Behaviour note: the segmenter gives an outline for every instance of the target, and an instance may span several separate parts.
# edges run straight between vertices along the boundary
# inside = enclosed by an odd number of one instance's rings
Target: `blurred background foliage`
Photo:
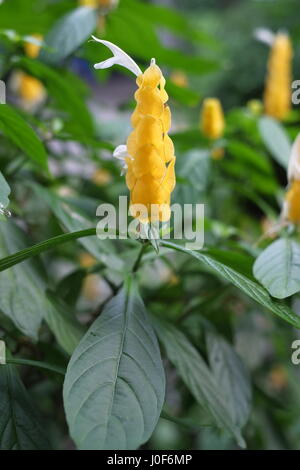
[[[248,101],[262,98],[269,48],[254,38],[254,30],[259,27],[289,31],[294,49],[293,76],[300,77],[300,31],[297,0],[168,0],[162,1],[122,0],[111,9],[89,10],[77,19],[73,16],[80,3],[75,0],[2,0],[0,7],[0,78],[7,83],[7,110],[0,113],[0,169],[11,190],[9,208],[13,216],[9,222],[0,221],[1,257],[66,231],[73,231],[96,226],[95,209],[102,201],[117,204],[119,194],[128,194],[119,166],[111,157],[114,146],[125,143],[130,130],[130,115],[134,106],[133,95],[136,86],[132,76],[119,67],[96,72],[92,65],[109,56],[108,50],[89,39],[92,33],[115,43],[132,56],[143,70],[154,56],[166,77],[173,119],[172,136],[176,148],[178,180],[173,202],[206,203],[205,246],[222,251],[224,263],[251,274],[251,265],[262,247],[257,241],[279,217],[286,183],[286,165],[291,142],[299,130],[300,114],[296,107],[283,125],[279,124],[278,145],[272,145],[275,130],[262,125],[260,104]],[[139,274],[144,301],[149,311],[177,326],[210,366],[221,361],[223,369],[230,371],[219,387],[226,397],[229,393],[233,413],[241,414],[247,446],[251,449],[300,449],[300,415],[299,368],[291,363],[291,343],[300,335],[296,329],[273,316],[207,267],[183,254],[156,257],[150,250]],[[100,243],[93,239],[83,239],[43,254],[36,263],[29,262],[0,273],[0,333],[14,356],[42,361],[64,367],[83,329],[92,323],[107,301],[118,289],[125,268],[136,256],[139,246],[130,240]],[[164,412],[150,441],[145,447],[152,449],[235,449],[238,445],[224,431],[216,428],[207,412],[207,403],[194,397],[164,352],[167,377],[167,396]],[[29,393],[38,407],[53,448],[70,450],[74,445],[68,436],[61,396],[62,379],[58,374],[24,365],[18,370]],[[212,143],[201,132],[199,124],[202,99],[209,96],[219,97],[225,110],[226,131],[224,137]],[[25,41],[43,46],[37,55],[25,53]],[[286,302],[299,315],[300,305],[297,294]],[[35,315],[36,309],[45,311],[43,324]],[[215,346],[221,357],[210,356]]]

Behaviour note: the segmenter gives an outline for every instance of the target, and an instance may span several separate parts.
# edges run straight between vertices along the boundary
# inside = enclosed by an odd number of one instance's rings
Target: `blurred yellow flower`
[[[253,99],[249,101],[248,100],[247,107],[254,115],[258,116],[262,114],[263,110],[263,104],[260,100],[254,99]]]
[[[110,172],[108,170],[104,169],[98,169],[93,173],[92,178],[91,177],[93,183],[99,186],[102,186],[107,184],[112,180],[112,176]]]
[[[174,84],[180,87],[185,88],[188,86],[188,80],[187,76],[183,71],[179,70],[176,70],[171,74],[170,79]]]
[[[134,130],[128,137],[127,144],[128,157],[126,159],[128,169],[126,177],[126,182],[131,194],[131,204],[143,204],[147,209],[149,215],[151,211],[151,205],[160,205],[159,212],[156,216],[152,214],[151,220],[167,221],[170,217],[170,197],[175,185],[175,172],[174,167],[175,163],[174,148],[172,141],[167,133],[171,126],[171,113],[169,108],[166,104],[168,96],[165,90],[165,80],[159,67],[153,61],[145,72],[137,77],[137,84],[139,88],[135,94],[137,104],[131,119]],[[131,213],[142,221],[146,221],[149,219],[146,214],[140,213]]]
[[[108,8],[109,7],[115,6],[118,2],[118,0],[79,0],[79,4],[82,6],[86,6],[95,8],[102,7]]]
[[[84,252],[79,255],[79,263],[81,267],[86,268],[90,268],[94,266],[97,262],[96,258],[91,255],[91,254],[87,252]]]
[[[286,216],[289,221],[296,224],[300,223],[300,181],[296,180],[294,180],[291,184],[291,185],[286,195],[285,201],[286,203]]]
[[[218,148],[213,148],[211,152],[211,157],[215,160],[219,160],[223,158],[225,154],[225,151],[223,147],[216,147]]]
[[[221,103],[217,98],[208,98],[204,100],[203,105],[201,116],[201,127],[203,134],[207,137],[211,139],[217,139],[223,136],[225,125],[224,115]]]
[[[265,113],[270,116],[280,120],[285,119],[291,108],[291,93],[292,71],[292,63],[293,51],[291,42],[287,33],[278,33],[275,37],[272,45],[268,65],[264,96],[264,105]]]
[[[12,73],[10,81],[10,86],[13,91],[19,96],[20,100],[20,106],[29,111],[34,109],[38,106],[45,100],[46,96],[46,91],[42,82],[38,79],[22,71],[18,70]],[[38,56],[41,47],[39,44],[35,44],[27,41],[24,44],[24,51],[27,57],[34,59]],[[38,41],[42,41],[43,37],[39,34],[32,34],[31,37],[37,39]]]
[[[28,102],[35,102],[43,97],[44,97],[44,87],[42,83],[37,79],[36,78],[29,75],[21,72],[20,79],[20,86],[19,91],[21,98]]]
[[[34,59],[39,55],[41,45],[26,41],[24,44],[24,50],[27,57]],[[43,40],[43,36],[39,34],[32,34],[31,37],[38,40],[38,41],[42,41]]]
[[[292,147],[290,158],[289,160],[288,173],[289,188],[287,192],[285,197],[285,201],[283,209],[283,217],[293,223],[298,224],[300,223],[300,135],[299,133]]]

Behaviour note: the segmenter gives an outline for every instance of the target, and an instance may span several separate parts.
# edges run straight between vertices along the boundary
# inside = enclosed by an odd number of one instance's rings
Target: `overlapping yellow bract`
[[[300,181],[298,180],[294,180],[291,184],[289,189],[285,197],[286,205],[286,217],[289,221],[293,223],[298,224],[300,223]]]
[[[271,50],[268,64],[268,68],[264,96],[264,103],[265,113],[270,116],[281,120],[285,118],[291,109],[291,92],[292,70],[292,61],[293,51],[291,42],[288,35],[284,33],[278,33],[275,38]]]
[[[207,137],[211,139],[217,139],[223,136],[225,125],[224,115],[221,103],[217,98],[208,98],[204,100],[203,105],[200,124],[203,134]]]
[[[172,141],[168,135],[171,124],[171,113],[169,108],[166,104],[168,96],[165,90],[165,80],[158,66],[152,63],[144,73],[138,76],[137,81],[138,89],[135,94],[137,104],[131,119],[133,130],[127,141],[127,150],[129,155],[126,159],[128,170],[126,176],[126,182],[130,192],[130,207],[132,215],[136,217],[142,222],[158,220],[167,221],[170,217],[170,197],[175,185],[175,172],[174,167],[175,163],[174,148]],[[133,205],[140,204],[147,208],[147,213],[141,208],[135,212]],[[157,213],[151,213],[151,205],[160,206]]]

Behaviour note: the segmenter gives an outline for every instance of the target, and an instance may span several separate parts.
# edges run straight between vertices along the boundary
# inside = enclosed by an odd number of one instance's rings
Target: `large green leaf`
[[[13,108],[6,104],[2,104],[0,107],[0,129],[6,137],[10,139],[14,144],[36,164],[37,164],[42,168],[47,171],[48,169],[47,156],[43,145],[32,129],[20,116]]]
[[[229,410],[228,410],[223,391],[215,379],[212,373],[198,352],[183,333],[174,326],[170,324],[156,320],[156,329],[160,339],[164,346],[168,357],[174,365],[182,379],[200,405],[208,409],[217,427],[225,430],[235,437],[239,445],[244,448],[245,444],[239,428],[233,420]]]
[[[215,48],[219,45],[213,35],[210,35],[206,32],[200,31],[198,25],[195,28],[185,16],[182,11],[179,12],[174,9],[162,5],[142,2],[138,0],[128,0],[125,2],[120,2],[120,9],[122,12],[122,8],[132,11],[148,19],[156,26],[159,24],[169,29],[174,32],[191,40],[199,41],[201,43],[212,46]]]
[[[182,155],[180,159],[178,159],[177,166],[177,175],[180,179],[181,184],[179,184],[175,190],[174,200],[180,202],[181,204],[195,202],[199,202],[208,185],[211,167],[211,159],[207,151],[192,150]]]
[[[266,146],[276,161],[285,168],[287,168],[290,155],[291,151],[291,143],[289,138],[282,125],[276,120],[267,116],[265,116],[259,119],[259,130],[262,138]]]
[[[4,177],[2,173],[0,171],[0,208],[5,208],[7,207],[9,203],[9,199],[8,197],[11,191],[9,186]]]
[[[50,448],[43,426],[36,415],[36,410],[34,405],[30,400],[29,396],[20,379],[15,367],[12,365],[0,365],[0,450],[45,450]]]
[[[300,317],[293,312],[287,305],[271,298],[267,290],[247,276],[237,271],[231,267],[218,260],[218,256],[215,252],[214,255],[190,250],[186,249],[182,246],[172,243],[173,242],[161,241],[162,246],[168,247],[185,253],[194,257],[208,266],[219,275],[230,282],[257,302],[287,322],[300,329]]]
[[[246,423],[249,417],[251,406],[251,387],[249,374],[241,360],[231,345],[223,338],[219,335],[209,331],[207,334],[207,345],[209,361],[212,372],[225,400],[226,404],[233,421],[237,426],[242,428]]]
[[[295,241],[288,238],[282,238],[274,242],[265,249],[256,260],[253,267],[253,273],[257,280],[260,281],[273,297],[281,299],[291,296],[300,290],[300,245]]]
[[[79,323],[66,304],[62,301],[56,298],[56,297],[52,292],[48,292],[47,296],[49,301],[45,315],[45,319],[49,327],[55,336],[58,343],[67,353],[71,355],[81,339],[85,331],[84,327]]]
[[[154,429],[160,415],[164,399],[165,379],[158,344],[143,303],[137,291],[133,280],[129,280],[125,287],[110,301],[83,338],[73,354],[69,363],[64,384],[64,400],[66,415],[71,435],[80,449],[135,449],[148,440]]]
[[[96,220],[94,221],[81,211],[78,207],[73,205],[72,202],[61,198],[52,192],[37,185],[32,186],[36,192],[46,203],[65,228],[71,232],[87,229],[96,226]],[[109,267],[117,270],[121,270],[123,266],[123,262],[118,256],[114,254],[115,249],[113,243],[110,239],[100,240],[95,237],[88,237],[79,240],[82,245],[97,259]]]
[[[41,268],[36,260],[28,260],[19,265],[0,273],[0,308],[6,315],[10,317],[17,327],[25,334],[31,337],[36,338],[45,309],[46,304],[45,289],[45,284],[41,272]],[[18,251],[25,247],[27,243],[23,232],[11,221],[0,223],[0,256],[1,258]]]
[[[92,34],[96,27],[97,21],[97,13],[95,9],[87,7],[79,7],[69,13],[59,20],[45,37],[45,43],[48,47],[41,50],[40,59],[52,64],[60,61],[67,57],[71,54]]]

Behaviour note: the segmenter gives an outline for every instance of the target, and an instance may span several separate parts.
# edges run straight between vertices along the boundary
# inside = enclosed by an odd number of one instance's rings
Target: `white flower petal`
[[[254,30],[254,35],[255,39],[264,43],[270,46],[272,46],[273,43],[275,38],[275,34],[270,30],[266,28],[258,28]]]
[[[288,168],[288,179],[289,181],[294,179],[299,180],[300,180],[300,133],[299,133],[292,147]]]
[[[129,156],[127,150],[127,146],[125,145],[120,145],[116,147],[113,153],[113,157],[114,157],[118,159],[123,160],[127,157]]]
[[[143,73],[142,72],[138,65],[134,62],[132,58],[116,45],[108,41],[99,39],[94,36],[91,36],[94,40],[101,43],[110,49],[113,54],[113,57],[109,59],[94,65],[94,69],[102,69],[110,67],[116,64],[123,66],[129,70],[137,76]]]

